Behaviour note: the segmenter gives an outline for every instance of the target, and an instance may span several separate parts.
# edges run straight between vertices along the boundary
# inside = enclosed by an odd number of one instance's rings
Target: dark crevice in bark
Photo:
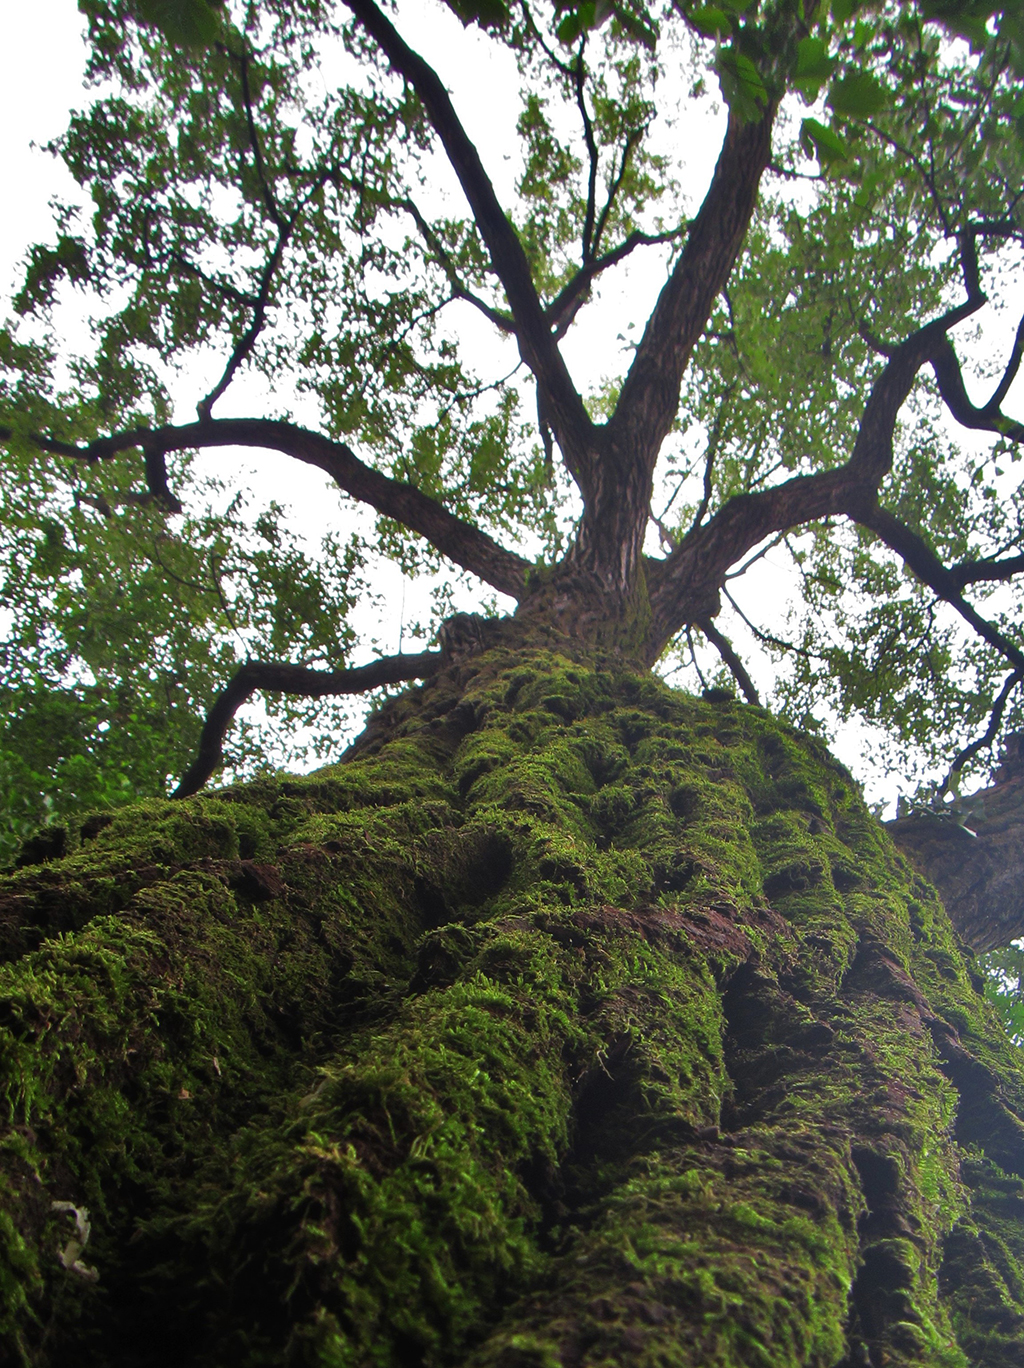
[[[987,1154],[1008,1174],[1024,1177],[1024,1124],[1019,1113],[1021,1099],[1017,1098],[1015,1107],[1006,1096],[1000,1080],[989,1066],[983,1062],[962,1042],[953,1028],[944,1022],[933,1019],[927,1023],[932,1031],[943,1071],[959,1095],[955,1132],[958,1142],[965,1146],[976,1145]]]
[[[796,997],[782,989],[776,979],[749,962],[736,971],[722,1000],[726,1023],[725,1056],[732,1092],[723,1111],[723,1127],[730,1132],[758,1124],[783,1104],[793,1077],[806,1069],[817,1067],[832,1045],[835,1034],[828,1024],[812,1016]]]

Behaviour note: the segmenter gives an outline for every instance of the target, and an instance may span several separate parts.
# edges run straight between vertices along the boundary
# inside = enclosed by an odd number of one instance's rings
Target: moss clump
[[[938,901],[893,851],[846,775],[819,747],[752,707],[678,695],[649,677],[601,672],[543,653],[493,650],[399,701],[347,763],[303,780],[266,781],[181,804],[145,804],[69,841],[70,854],[11,873],[0,895],[9,917],[0,1046],[6,1100],[0,1262],[8,1353],[25,1364],[239,1365],[542,1368],[552,1365],[927,1365],[999,1367],[1024,1351],[1023,1075],[972,979]],[[61,1263],[71,1223],[58,1202],[89,1209],[93,1233],[81,1260],[97,1281]]]

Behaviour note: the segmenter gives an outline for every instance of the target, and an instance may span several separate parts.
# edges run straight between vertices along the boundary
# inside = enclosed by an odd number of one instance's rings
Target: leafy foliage
[[[4,469],[3,574],[0,604],[9,625],[0,663],[5,718],[0,765],[4,794],[0,852],[10,856],[21,838],[45,820],[64,820],[141,795],[161,795],[194,751],[203,709],[242,654],[275,657],[290,651],[312,659],[343,660],[355,636],[346,617],[362,585],[363,554],[357,538],[344,547],[329,540],[322,557],[311,561],[272,505],[252,522],[240,494],[229,495],[222,512],[171,519],[135,483],[128,461],[104,469],[101,480],[37,461]],[[261,765],[266,739],[243,727],[234,737],[232,762],[243,771]],[[309,709],[283,699],[277,705],[279,746]],[[225,490],[193,486],[194,492],[225,504]]]
[[[987,977],[987,995],[998,1009],[1007,1033],[1018,1046],[1024,1046],[1024,945],[1018,940],[1003,949],[991,952],[983,957],[981,963]]]

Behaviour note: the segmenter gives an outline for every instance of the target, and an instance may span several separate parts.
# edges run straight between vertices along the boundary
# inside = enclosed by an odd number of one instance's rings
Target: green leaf
[[[833,83],[828,96],[828,103],[837,114],[847,117],[866,118],[891,106],[891,97],[873,74],[863,71],[848,75]]]
[[[209,47],[216,39],[221,29],[221,19],[215,8],[204,0],[135,0],[141,18],[155,27],[175,46],[197,48]]]
[[[822,39],[811,36],[802,39],[798,46],[798,51],[796,72],[798,76],[816,75],[824,71],[827,75],[831,65],[826,44]]]
[[[864,175],[853,199],[853,203],[856,208],[864,212],[870,210],[876,198],[877,192],[882,180],[881,174],[876,170]]]
[[[993,3],[989,0],[921,0],[921,11],[924,18],[941,23],[952,35],[967,38],[973,52],[984,51],[990,40],[988,21],[1002,11],[1005,18],[1015,6]]]
[[[719,53],[716,64],[722,86],[723,94],[731,109],[744,121],[751,121],[759,118],[768,101],[768,93],[758,69],[748,57],[731,45]]]
[[[732,22],[724,10],[715,6],[701,6],[690,11],[687,17],[694,28],[703,35],[709,37],[723,36],[732,32]]]
[[[636,41],[653,51],[656,45],[659,34],[659,26],[648,13],[646,5],[629,0],[619,0],[609,6],[623,31]],[[597,20],[600,24],[602,16],[599,8]]]
[[[798,45],[797,64],[793,84],[806,98],[813,101],[817,96],[822,85],[831,75],[835,62],[829,57],[827,44],[820,38],[810,36],[803,39]]]
[[[812,118],[807,118],[802,121],[801,130],[801,142],[807,151],[816,155],[823,170],[851,160],[851,153],[847,144],[835,130]]]
[[[567,45],[573,42],[584,32],[594,27],[596,18],[596,5],[593,0],[575,6],[559,23],[556,30],[557,35],[561,42]]]
[[[485,29],[503,29],[511,22],[511,14],[508,4],[503,0],[445,0],[446,4],[460,19],[465,24],[475,23]]]
[[[846,23],[856,10],[859,0],[832,0],[831,11],[834,22],[839,25]]]

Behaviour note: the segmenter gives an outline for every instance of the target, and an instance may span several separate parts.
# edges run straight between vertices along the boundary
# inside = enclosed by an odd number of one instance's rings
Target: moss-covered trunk
[[[895,852],[845,773],[818,745],[751,707],[678,695],[651,678],[597,672],[548,655],[494,651],[444,674],[392,710],[389,727],[354,760],[306,779],[261,782],[182,803],[151,803],[87,824],[71,854],[14,872],[3,881],[2,1059],[4,1110],[0,1278],[6,1351],[13,1363],[181,1368],[300,1364],[534,1368],[929,1364],[1018,1368],[1024,1357],[1024,1078],[934,895]]]

